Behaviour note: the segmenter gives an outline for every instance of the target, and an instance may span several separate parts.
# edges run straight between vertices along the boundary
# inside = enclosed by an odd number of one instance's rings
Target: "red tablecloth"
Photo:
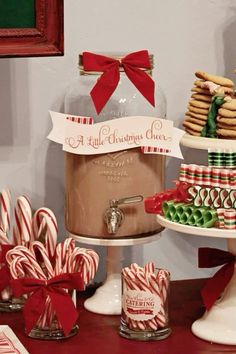
[[[81,309],[79,320],[79,332],[75,337],[65,340],[55,342],[30,339],[24,333],[24,325],[21,313],[8,314],[4,313],[0,313],[0,324],[5,324],[9,325],[29,352],[31,354],[134,354],[177,354],[236,353],[236,346],[227,346],[216,344],[212,344],[197,338],[191,332],[191,325],[194,320],[201,316],[203,309],[200,297],[200,288],[205,280],[188,280],[184,281],[176,281],[171,283],[170,308],[170,314],[172,333],[168,338],[160,341],[150,342],[141,342],[125,339],[119,336],[118,331],[120,316],[109,316],[93,314],[83,309],[82,305],[84,297],[80,296],[79,305]]]

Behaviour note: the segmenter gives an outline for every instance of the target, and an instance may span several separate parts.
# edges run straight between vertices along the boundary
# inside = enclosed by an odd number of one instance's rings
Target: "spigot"
[[[109,201],[110,206],[105,212],[104,216],[104,220],[107,226],[108,233],[111,234],[116,234],[116,233],[123,222],[125,218],[124,212],[119,208],[119,205],[124,205],[133,203],[137,203],[143,201],[143,197],[140,195],[136,195],[138,196],[126,197],[119,199],[113,199]]]

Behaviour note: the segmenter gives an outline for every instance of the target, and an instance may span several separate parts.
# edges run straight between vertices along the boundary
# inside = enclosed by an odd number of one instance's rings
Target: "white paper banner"
[[[76,120],[84,118],[50,111],[52,120],[53,128],[47,138],[63,145],[63,150],[69,152],[77,154],[86,155],[108,153],[138,147],[142,147],[143,153],[159,153],[179,158],[183,158],[179,145],[180,140],[185,132],[174,127],[172,121],[154,117],[140,116],[135,116],[112,119],[108,121],[94,124],[82,124],[69,120],[73,118]]]

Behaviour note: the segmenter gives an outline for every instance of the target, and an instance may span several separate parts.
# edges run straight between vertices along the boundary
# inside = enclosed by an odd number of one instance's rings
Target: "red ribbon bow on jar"
[[[0,273],[0,292],[10,285],[11,276],[10,273],[8,266],[6,264],[6,253],[11,249],[15,247],[12,245],[1,245],[0,256],[0,262],[1,266]]]
[[[143,50],[137,52],[131,53],[119,60],[101,55],[88,52],[83,52],[83,62],[84,70],[90,72],[88,71],[104,72],[99,78],[90,93],[92,99],[94,103],[97,113],[99,114],[117,87],[120,77],[119,66],[123,67],[124,71],[130,80],[146,99],[154,106],[155,106],[154,92],[155,84],[151,77],[143,69],[150,69],[151,67],[149,59],[149,55],[147,50]]]
[[[84,290],[84,284],[81,273],[63,273],[65,274],[58,275],[48,280],[44,280],[32,278],[25,278],[15,279],[11,281],[13,292],[16,297],[30,293],[30,295],[25,304],[23,309],[26,331],[28,334],[36,324],[40,317],[45,311],[47,297],[49,296],[51,300],[53,310],[55,311],[57,318],[62,327],[63,331],[65,335],[69,334],[72,328],[76,322],[78,317],[78,313],[75,307],[71,297],[64,289],[75,290],[73,289]]]
[[[235,257],[232,253],[212,248],[199,248],[198,252],[198,256],[199,268],[209,268],[218,266],[224,264],[224,266],[217,271],[212,278],[208,279],[205,285],[201,291],[201,293],[205,307],[208,311],[212,307],[215,302],[219,297],[233,276],[235,264]]]

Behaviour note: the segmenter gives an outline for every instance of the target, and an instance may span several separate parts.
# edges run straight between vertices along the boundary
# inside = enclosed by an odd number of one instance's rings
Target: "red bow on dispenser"
[[[150,69],[151,67],[147,50],[140,51],[129,54],[119,60],[101,55],[88,52],[83,52],[83,62],[84,70],[90,72],[88,71],[104,72],[99,78],[97,82],[91,91],[90,94],[94,103],[97,113],[99,114],[111,96],[118,84],[120,77],[119,67],[122,67],[130,80],[146,99],[154,106],[155,106],[154,94],[155,84],[151,77],[143,69]]]
[[[198,252],[198,256],[199,268],[209,268],[218,266],[224,264],[224,266],[217,271],[212,278],[208,279],[206,283],[201,292],[204,304],[207,310],[211,308],[215,302],[219,297],[233,276],[235,264],[235,257],[232,253],[212,248],[199,248]]]
[[[74,290],[72,289],[84,290],[84,285],[81,273],[63,273],[65,274],[58,275],[48,280],[44,280],[31,278],[25,278],[15,279],[11,281],[13,292],[16,297],[30,293],[30,295],[25,304],[23,309],[26,331],[28,334],[36,324],[40,317],[45,312],[46,300],[49,295],[52,303],[52,306],[63,329],[65,335],[69,334],[78,317],[78,313],[69,294],[64,289]]]
[[[1,245],[0,256],[0,262],[1,266],[0,273],[0,292],[10,285],[11,276],[10,273],[8,266],[6,264],[6,253],[11,249],[15,247],[12,245]]]

